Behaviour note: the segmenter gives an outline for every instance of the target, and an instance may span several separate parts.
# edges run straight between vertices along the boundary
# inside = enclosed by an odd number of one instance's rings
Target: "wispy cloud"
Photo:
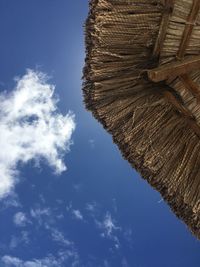
[[[65,246],[73,246],[73,242],[72,242],[65,238],[63,233],[58,230],[54,228],[49,228],[50,232],[51,232],[52,240],[57,242]]]
[[[95,221],[97,226],[101,231],[101,235],[103,238],[107,238],[114,241],[115,245],[115,249],[116,247],[118,249],[120,245],[119,240],[117,234],[120,230],[121,232],[121,227],[117,226],[117,224],[115,220],[114,220],[109,212],[108,211],[104,217],[103,221],[99,221],[97,220]]]
[[[94,213],[96,212],[97,208],[97,203],[95,202],[90,202],[92,203],[87,203],[85,209],[86,207],[86,210],[93,214]]]
[[[76,219],[81,220],[83,220],[83,216],[81,212],[79,211],[81,210],[72,210],[72,213]]]
[[[30,243],[29,234],[27,231],[21,231],[20,235],[16,236],[17,235],[12,236],[10,242],[9,247],[11,250],[15,249],[15,248],[20,246],[22,247],[24,245],[28,245]]]
[[[36,207],[38,208],[32,208],[30,211],[30,213],[31,217],[37,221],[38,225],[40,225],[44,224],[48,217],[48,222],[52,221],[51,214],[52,216],[50,208],[46,207],[42,208],[40,207]]]
[[[72,203],[71,201],[67,207],[66,205],[66,210],[71,213],[74,218],[78,220],[84,221],[84,218],[80,210],[78,209],[74,209],[72,205]]]
[[[74,267],[79,266],[79,256],[76,251],[67,250],[65,251],[61,251],[55,256],[51,254],[50,253],[47,257],[40,259],[33,259],[25,261],[19,258],[8,255],[4,255],[1,259],[0,263],[2,263],[4,267],[53,267],[59,267],[70,266]]]
[[[56,211],[49,208],[50,207],[45,207],[37,206],[36,208],[32,208],[30,211],[30,215],[33,223],[36,227],[41,227],[43,233],[48,232],[48,237],[53,241],[66,248],[66,247],[75,250],[73,242],[66,238],[64,233],[57,228],[57,220],[60,220],[60,216],[59,219],[55,212]],[[61,214],[58,215],[61,216]]]
[[[48,84],[46,76],[42,73],[36,72],[29,70],[22,78],[18,78],[16,86],[11,94],[3,93],[0,96],[0,148],[1,146],[0,155],[0,198],[4,197],[11,192],[15,184],[19,178],[17,169],[19,162],[24,164],[31,160],[38,162],[43,158],[58,173],[65,171],[66,167],[62,159],[65,152],[68,151],[71,143],[71,137],[72,133],[75,128],[74,116],[71,112],[64,116],[58,112],[57,107],[58,100],[54,96],[54,85]]]
[[[27,223],[31,223],[30,222],[27,217],[25,213],[21,212],[17,212],[14,216],[13,220],[16,226],[22,227],[26,226]]]
[[[8,208],[21,208],[22,206],[19,200],[17,195],[14,193],[11,194],[3,199],[2,200],[0,204],[1,204],[0,207],[0,211],[2,211]]]
[[[127,225],[121,225],[119,220],[117,220],[116,215],[118,214],[118,210],[117,203],[116,199],[112,199],[112,208],[109,210],[105,211],[104,207],[101,204],[94,201],[86,203],[85,208],[85,215],[86,221],[91,223],[92,226],[94,222],[95,227],[99,229],[101,237],[106,239],[112,241],[114,246],[114,249],[119,249],[124,243],[128,244],[130,249],[132,248],[133,244],[133,231],[131,227]],[[110,251],[114,253],[113,247],[110,247]]]
[[[83,184],[79,183],[78,184],[74,184],[73,187],[76,193],[79,193],[83,188]]]
[[[121,229],[121,228],[117,226],[114,220],[109,212],[107,212],[102,223],[100,223],[101,228],[104,230],[105,235],[109,237],[112,236],[113,232]]]

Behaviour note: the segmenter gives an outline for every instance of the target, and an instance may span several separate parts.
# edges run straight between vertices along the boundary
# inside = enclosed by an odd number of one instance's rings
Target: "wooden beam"
[[[171,103],[175,110],[179,112],[178,113],[186,119],[188,124],[199,138],[200,138],[200,126],[198,125],[195,117],[191,111],[185,107],[184,106],[184,105],[180,103],[174,95],[169,91],[164,91],[164,96],[167,100],[170,104]]]
[[[200,6],[200,0],[193,0],[193,2],[191,10],[186,22],[186,25],[183,33],[182,38],[179,49],[177,54],[177,58],[180,59],[182,59],[183,58],[188,45],[192,34],[193,29],[195,25],[197,18],[199,14]]]
[[[164,96],[168,101],[169,102],[170,102],[175,109],[176,110],[182,115],[187,118],[190,119],[194,120],[195,118],[191,111],[185,107],[184,106],[184,105],[180,103],[181,102],[177,100],[177,99],[171,92],[166,90],[165,92],[164,90]]]
[[[180,79],[187,89],[188,90],[192,93],[192,95],[196,98],[198,103],[200,103],[200,86],[192,80],[188,74],[184,74],[179,76]]]
[[[164,9],[161,22],[157,39],[155,44],[153,53],[153,57],[158,58],[161,52],[166,35],[170,17],[172,13],[174,5],[174,0],[163,0]]]
[[[148,70],[147,73],[150,80],[154,82],[158,82],[170,79],[171,77],[175,77],[188,73],[192,71],[200,68],[200,56],[191,56],[193,57],[189,57],[182,59],[184,60],[177,61],[160,66],[154,69]]]

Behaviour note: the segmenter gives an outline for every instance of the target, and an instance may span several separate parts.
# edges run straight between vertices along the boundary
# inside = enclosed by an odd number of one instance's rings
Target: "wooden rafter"
[[[200,0],[193,0],[193,4],[191,10],[191,11],[186,22],[185,28],[183,33],[182,38],[179,49],[177,54],[177,58],[180,59],[182,59],[183,58],[188,45],[191,37],[194,26],[195,26],[196,20],[198,16],[200,8]]]
[[[159,31],[157,39],[154,47],[153,56],[154,58],[158,58],[161,52],[166,35],[167,29],[169,22],[170,17],[173,11],[174,4],[174,0],[164,0],[164,9],[163,14]]]
[[[174,106],[176,110],[187,118],[194,120],[195,119],[192,113],[180,103],[181,102],[177,100],[177,99],[171,92],[166,90],[165,92],[164,90],[164,95],[168,101],[169,102]]]
[[[193,0],[192,8],[185,24],[185,28],[183,32],[180,45],[176,57],[177,61],[152,69],[147,71],[149,79],[154,82],[166,81],[167,85],[172,80],[177,77],[181,80],[187,90],[190,91],[200,104],[200,89],[198,85],[194,82],[193,82],[188,73],[196,69],[200,68],[200,56],[196,56],[184,58],[185,53],[191,38],[192,32],[196,22],[199,13],[200,7],[200,0]],[[166,36],[167,30],[172,12],[174,7],[174,0],[163,0],[164,7],[164,12],[161,23],[158,35],[154,49],[153,54],[153,58],[159,59]],[[188,120],[188,124],[200,138],[200,126],[196,122],[196,120],[191,111],[184,106],[169,90],[164,91],[164,95],[168,102],[170,102],[177,111]]]
[[[168,80],[171,76],[176,77],[192,71],[196,69],[200,68],[200,56],[191,56],[193,57],[188,57],[180,61],[177,61],[160,66],[154,69],[148,70],[148,76],[150,80],[154,82],[158,82],[166,80]]]
[[[192,94],[197,100],[198,103],[200,103],[200,89],[199,85],[192,80],[188,74],[184,74],[178,77],[180,78],[180,79],[185,86]]]

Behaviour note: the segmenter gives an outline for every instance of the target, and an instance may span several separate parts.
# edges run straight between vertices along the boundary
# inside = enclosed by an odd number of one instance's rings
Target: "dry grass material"
[[[84,71],[84,98],[86,106],[112,135],[114,141],[119,147],[125,159],[159,192],[169,205],[175,214],[185,222],[196,237],[200,238],[200,112],[199,96],[200,88],[200,70],[195,70],[182,76],[173,76],[169,80],[158,83],[154,83],[147,79],[146,71],[167,63],[179,60],[178,54],[185,57],[200,55],[200,18],[199,13],[191,15],[191,11],[195,0],[173,0],[173,8],[166,8],[166,4],[169,0],[90,0],[90,12],[86,24],[86,47],[87,53]],[[185,38],[186,31],[190,33],[190,39]],[[154,51],[159,41],[159,53]],[[181,47],[181,42],[186,39],[186,44]],[[189,27],[185,25],[193,25]]]

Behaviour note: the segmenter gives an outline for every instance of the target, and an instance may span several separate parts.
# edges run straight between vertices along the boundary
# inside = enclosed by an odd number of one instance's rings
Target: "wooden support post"
[[[188,73],[192,71],[200,68],[200,56],[193,56],[191,57],[187,57],[180,61],[177,61],[160,66],[154,69],[149,70],[147,71],[149,79],[154,82],[158,82],[170,79],[170,77],[176,77],[186,73]]]

